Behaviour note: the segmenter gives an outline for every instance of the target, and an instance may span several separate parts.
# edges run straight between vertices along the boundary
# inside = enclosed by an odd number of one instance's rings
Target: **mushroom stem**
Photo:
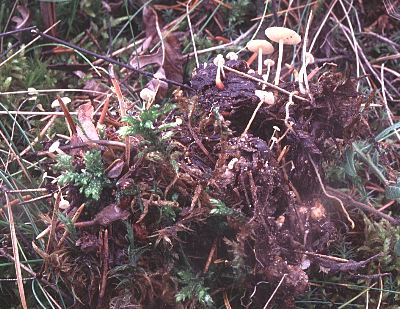
[[[257,106],[252,115],[245,129],[242,134],[242,136],[246,135],[251,126],[252,122],[253,122],[258,111],[264,102],[261,99]]]
[[[219,90],[223,90],[224,89],[224,85],[221,79],[221,69],[222,69],[220,65],[217,66],[216,80],[215,78],[216,86]]]
[[[269,64],[268,63],[266,76],[264,80],[267,81],[268,81],[269,76],[270,72],[271,65]]]
[[[279,40],[279,46],[278,59],[276,72],[274,85],[279,85],[279,81],[281,68],[283,53],[283,39]]]
[[[260,75],[261,77],[262,73],[262,49],[261,46],[258,50],[258,68],[257,72],[259,76]]]

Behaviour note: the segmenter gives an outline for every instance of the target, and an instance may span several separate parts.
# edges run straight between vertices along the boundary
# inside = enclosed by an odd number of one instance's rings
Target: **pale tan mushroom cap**
[[[274,42],[278,42],[282,39],[283,44],[290,45],[296,45],[300,43],[301,41],[301,36],[294,31],[290,29],[283,27],[270,27],[265,30],[265,34],[270,40]]]
[[[264,103],[266,103],[270,105],[274,104],[275,100],[275,98],[272,92],[265,91],[261,90],[255,90],[255,95]]]
[[[257,39],[258,40],[253,40],[249,41],[246,45],[247,49],[248,49],[253,52],[258,52],[261,47],[262,53],[263,54],[271,54],[274,52],[274,48],[272,45],[272,44],[265,40],[261,40]]]
[[[234,52],[229,52],[226,56],[227,59],[230,60],[238,60],[238,55]]]
[[[214,65],[219,66],[219,65],[221,66],[225,64],[225,62],[224,58],[222,54],[218,54],[214,59],[213,61]]]
[[[271,59],[267,59],[264,61],[264,65],[266,65],[269,66],[267,65],[274,66],[275,65],[275,61]]]
[[[313,64],[315,62],[315,58],[314,57],[310,52],[306,52],[305,55],[307,65],[308,64]]]

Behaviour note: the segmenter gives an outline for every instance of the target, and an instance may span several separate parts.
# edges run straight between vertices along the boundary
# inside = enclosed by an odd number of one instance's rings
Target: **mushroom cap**
[[[261,90],[255,90],[255,95],[264,103],[266,103],[270,105],[274,104],[275,100],[275,98],[272,92],[265,91]]]
[[[148,88],[143,88],[140,92],[140,94],[139,94],[142,100],[147,101],[155,100],[154,99],[156,95],[156,92]]]
[[[305,57],[307,65],[310,64],[314,63],[315,62],[315,58],[314,57],[310,52],[306,52],[305,55]]]
[[[275,61],[271,59],[267,59],[265,60],[264,61],[264,65],[274,66],[275,65]]]
[[[274,52],[274,48],[272,45],[272,44],[265,40],[255,39],[257,40],[250,40],[246,45],[247,49],[248,49],[253,52],[258,52],[261,47],[262,53],[263,54],[271,54]]]
[[[290,45],[296,45],[300,43],[301,41],[301,36],[294,31],[288,28],[284,27],[270,27],[265,30],[265,34],[270,40],[274,42],[278,42],[282,40],[283,44]]]
[[[238,55],[234,52],[230,52],[226,54],[226,58],[229,60],[236,60],[238,59]]]
[[[218,54],[214,59],[213,61],[214,65],[218,66],[220,65],[224,65],[225,63],[225,62],[224,58],[222,54]]]

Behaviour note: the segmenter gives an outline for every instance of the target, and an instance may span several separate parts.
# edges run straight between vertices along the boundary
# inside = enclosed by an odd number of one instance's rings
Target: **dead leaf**
[[[157,96],[162,98],[166,95],[168,88],[168,84],[165,82],[158,79],[162,78],[166,78],[164,70],[161,66],[156,73],[153,75],[158,78],[154,78],[152,79],[146,84],[146,88],[147,88],[153,91],[157,94]]]
[[[83,143],[89,140],[99,140],[99,137],[95,126],[92,121],[93,117],[94,109],[91,103],[87,103],[80,106],[79,105],[78,112],[78,119],[80,124],[77,128],[77,132],[78,136],[82,139]]]
[[[165,59],[163,64],[163,52],[161,47],[154,54],[148,55],[141,55],[132,59],[129,64],[138,70],[149,65],[155,64],[163,68],[166,78],[177,82],[182,83],[183,79],[183,57],[181,51],[179,39],[180,34],[175,33],[171,33],[168,37],[164,38],[165,54]]]
[[[30,12],[27,7],[22,5],[18,5],[16,9],[19,12],[20,16],[13,16],[11,20],[16,23],[15,29],[19,29],[27,27],[29,23],[30,19]]]
[[[146,50],[150,47],[152,42],[155,37],[157,37],[156,23],[158,18],[157,15],[156,11],[150,6],[145,6],[143,10],[143,25],[146,39],[145,40],[142,44],[142,46],[141,50],[145,51]]]
[[[166,78],[181,83],[183,82],[183,58],[180,43],[180,37],[183,35],[179,33],[162,33],[164,50],[161,46],[154,54],[140,55],[135,54],[133,58],[130,61],[130,65],[135,68],[140,69],[150,65],[155,65],[159,67],[155,75],[159,78]],[[161,28],[160,23],[161,25],[160,19],[158,19],[156,11],[149,6],[144,8],[143,17],[143,24],[146,36],[146,40],[142,45],[142,50],[146,50],[152,43],[155,38],[158,38],[157,25]],[[167,83],[161,81],[156,78],[151,80],[150,80],[146,87],[157,92],[158,97],[162,97],[166,94],[168,87]],[[165,38],[164,35],[168,35]]]
[[[106,172],[107,172],[107,177],[112,179],[117,178],[121,175],[125,163],[124,161],[120,159],[116,159],[115,161],[111,163]]]
[[[104,226],[110,225],[113,222],[119,220],[127,219],[131,213],[127,210],[122,209],[116,204],[110,204],[101,210],[95,217],[94,222],[97,224]]]

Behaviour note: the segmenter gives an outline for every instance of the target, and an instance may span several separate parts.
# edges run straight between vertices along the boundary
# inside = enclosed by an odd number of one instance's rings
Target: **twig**
[[[12,146],[7,139],[1,129],[0,130],[0,135],[4,141],[7,145],[9,149],[9,150],[13,155],[16,160],[17,160],[18,164],[21,168],[24,174],[31,183],[32,181],[32,180],[23,164],[19,155],[14,150]]]
[[[284,278],[288,275],[287,274],[283,274],[283,275],[277,286],[274,290],[267,302],[263,308],[263,309],[267,309],[268,306],[271,301],[279,288],[283,282]]]
[[[113,64],[123,67],[129,70],[143,75],[148,77],[155,78],[153,74],[139,69],[137,69],[130,65],[118,61],[112,58],[102,55],[96,53],[83,48],[55,37],[45,34],[37,29],[33,31],[39,35],[39,36],[50,40],[66,46],[77,50],[81,52],[97,58],[102,59],[107,62]],[[190,86],[171,80],[164,78],[157,78],[160,80],[173,85],[179,86],[188,90],[193,90]]]
[[[250,75],[234,69],[224,65],[223,68],[226,69],[226,70],[237,74],[248,79],[264,84],[272,88],[288,95],[289,95],[292,93],[288,91],[275,85],[265,81],[257,78]],[[303,101],[308,101],[307,99],[297,95],[293,95],[293,97]]]
[[[327,186],[327,190],[331,193],[340,196],[341,198],[346,200],[355,207],[356,207],[365,211],[373,214],[388,221],[389,222],[394,225],[398,225],[400,224],[400,220],[392,217],[382,212],[381,212],[373,207],[354,200],[353,198],[345,193],[333,188]]]
[[[387,116],[389,120],[390,125],[393,126],[394,124],[392,116],[392,113],[389,107],[387,102],[385,89],[384,70],[384,63],[382,63],[381,68],[381,77],[380,81],[382,88],[382,93],[384,105],[386,110]],[[397,129],[395,129],[395,134],[399,141],[400,139],[400,135]]]
[[[76,136],[77,132],[76,126],[67,107],[66,106],[59,95],[57,95],[57,99],[62,110],[66,119],[68,125],[72,134]]]
[[[19,257],[18,242],[18,240],[16,234],[14,218],[11,205],[10,205],[7,193],[5,193],[6,201],[6,205],[8,213],[9,226],[11,235],[12,245],[14,260],[16,274],[17,280],[18,289],[21,301],[22,306],[24,309],[28,309],[25,296],[23,283],[22,278],[21,265]]]
[[[198,57],[197,50],[194,38],[194,35],[190,18],[189,6],[192,0],[189,0],[186,5],[186,14],[188,22],[188,24],[190,31],[193,48],[193,51],[195,58],[196,63],[196,67],[199,68],[199,62]],[[162,37],[159,38],[162,40]]]
[[[103,249],[102,264],[102,272],[100,289],[99,294],[99,302],[98,300],[97,308],[102,308],[103,306],[103,301],[106,289],[107,282],[107,278],[109,262],[109,255],[108,234],[108,229],[105,229],[102,239],[103,240],[102,249]]]
[[[338,201],[341,206],[342,210],[345,215],[347,219],[350,223],[351,224],[351,228],[354,229],[355,228],[355,224],[353,220],[350,217],[342,201],[342,200],[335,196],[328,193],[326,190],[320,175],[318,169],[318,168],[315,163],[311,156],[312,155],[308,155],[309,159],[313,166],[315,170],[315,172],[319,181],[321,188],[326,196],[337,201]]]
[[[323,20],[320,25],[320,26],[317,31],[314,35],[314,37],[311,43],[309,48],[309,52],[311,52],[316,42],[319,35],[323,28],[326,23],[327,20],[338,0],[334,0],[330,5],[330,7]]]
[[[207,261],[204,268],[203,273],[207,273],[210,265],[214,256],[217,246],[217,238],[215,238],[213,242],[208,256]]]
[[[39,39],[39,37],[37,37],[31,41],[27,44],[22,47],[16,52],[9,57],[7,59],[0,63],[0,67],[4,65],[6,63],[25,50]],[[49,31],[56,26],[59,22],[57,22],[57,23],[53,25],[47,29],[43,32],[43,35],[48,35],[45,33]],[[30,30],[33,31],[35,30]]]
[[[6,32],[4,32],[0,33],[0,38],[6,36],[11,35],[17,33],[23,32],[30,31],[36,28],[36,26],[30,26],[32,27],[23,28],[10,31]]]
[[[77,220],[84,209],[85,206],[84,202],[76,211],[71,220],[72,224],[75,224]],[[62,245],[69,233],[69,229],[65,229],[63,234],[58,243],[56,247],[58,249],[60,249]],[[45,234],[43,232],[39,234],[43,235],[42,236],[42,238]],[[49,227],[45,229],[49,231],[50,229],[50,227]],[[38,238],[39,237],[35,238],[38,239]]]

